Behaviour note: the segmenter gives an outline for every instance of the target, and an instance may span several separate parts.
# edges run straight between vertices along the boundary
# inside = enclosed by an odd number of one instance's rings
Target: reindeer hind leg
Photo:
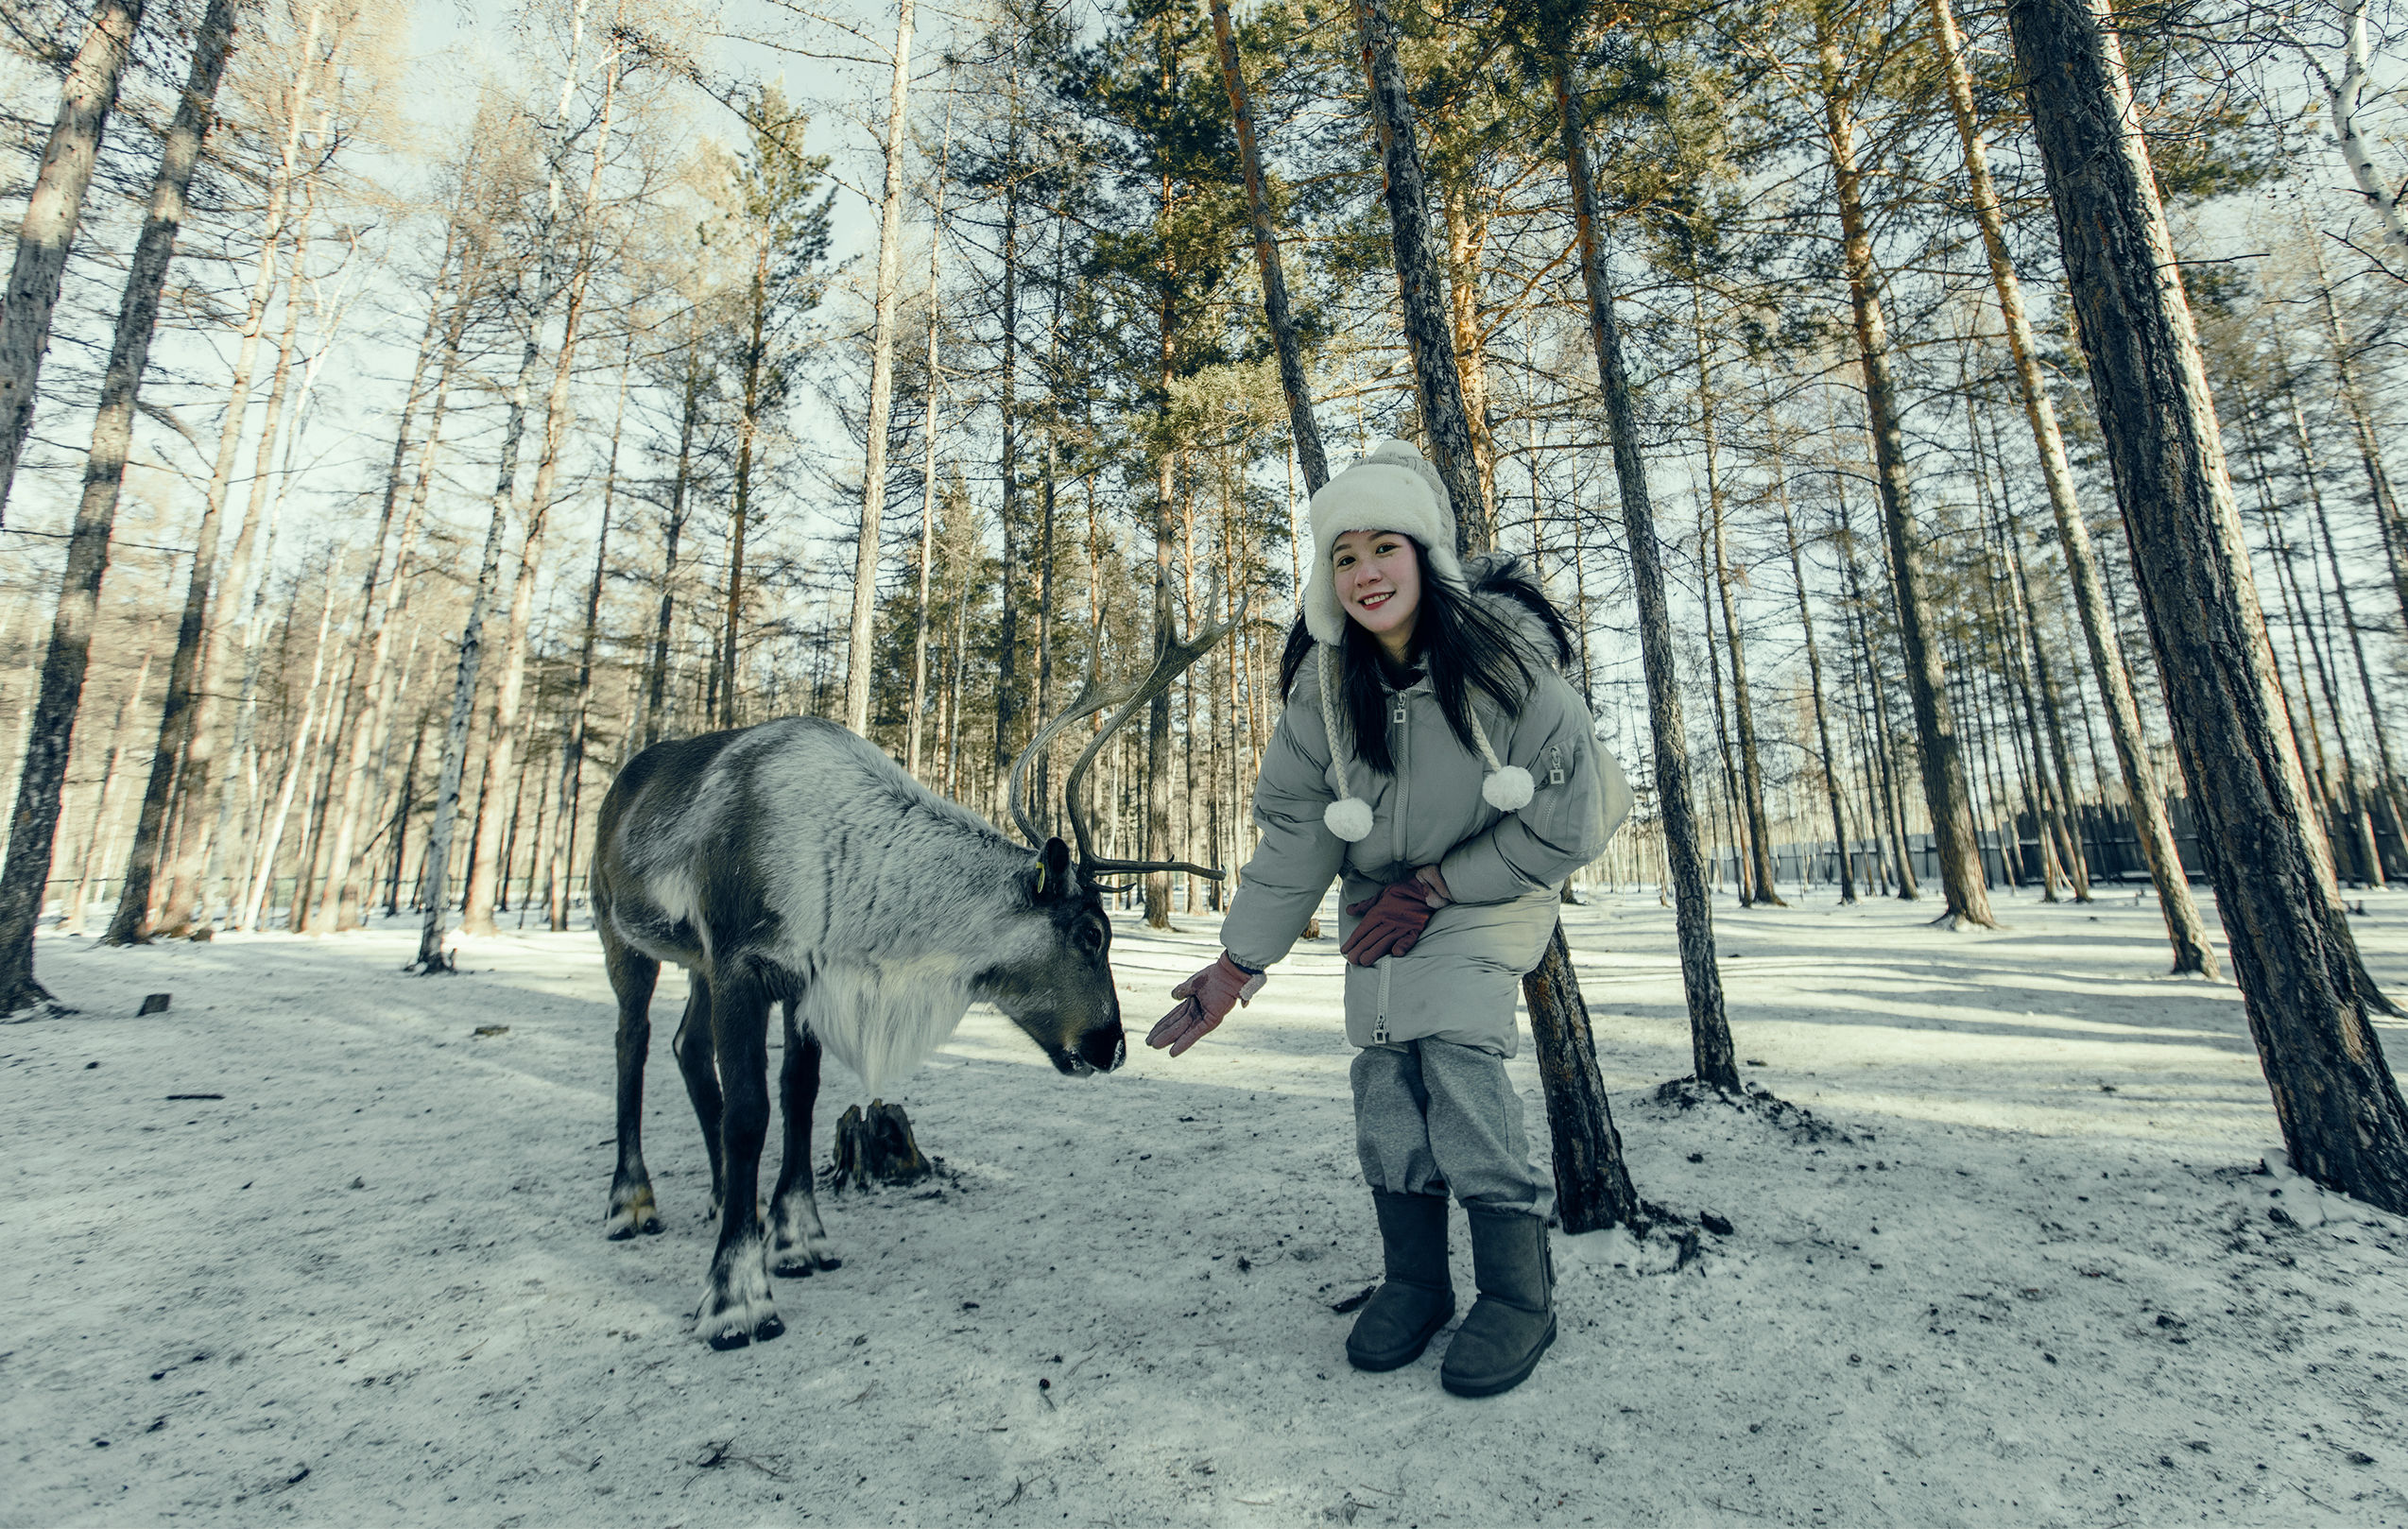
[[[700,971],[688,968],[689,994],[685,1010],[672,1044],[705,1143],[711,1170],[712,1185],[708,1218],[718,1219],[723,1204],[724,1167],[721,1132],[723,1105],[714,1032],[713,993],[709,981]]]
[[[795,1001],[783,1003],[784,1054],[781,1072],[783,1138],[781,1174],[772,1197],[772,1268],[779,1277],[806,1277],[817,1270],[834,1270],[842,1263],[833,1250],[816,1202],[811,1149],[815,1105],[820,1083],[822,1045],[808,1026],[798,1026]]]
[[[648,1013],[659,972],[659,961],[616,938],[606,920],[602,926],[606,968],[619,1008],[616,1046],[617,1159],[606,1219],[606,1236],[612,1241],[662,1230],[642,1151],[642,1107],[650,1032]]]

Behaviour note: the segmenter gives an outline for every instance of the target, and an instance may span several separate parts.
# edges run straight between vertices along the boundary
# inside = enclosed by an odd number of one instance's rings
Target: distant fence
[[[2092,883],[2147,882],[2151,877],[2129,811],[2123,805],[2086,804],[2077,809],[2073,827]],[[1999,827],[1976,830],[1986,883],[1997,886],[2007,884],[2008,855],[2014,856],[2016,884],[2038,885],[2043,878],[2043,858],[2038,821],[2029,814],[2019,815],[2011,840]],[[1777,843],[1772,849],[1776,882],[1831,884],[1839,880],[1836,840]],[[2168,816],[2187,881],[2204,882],[2206,871],[2189,799],[2179,796],[2167,799]],[[1918,884],[1935,884],[1941,873],[1935,837],[1928,833],[1907,834],[1907,855]],[[1887,856],[1886,834],[1878,852],[1873,837],[1851,838],[1849,858],[1858,881],[1872,882],[1880,859]],[[1710,854],[1710,872],[1727,884],[1737,881],[1740,856],[1727,844]],[[2392,859],[2398,849],[2389,833],[2382,833],[2385,859]]]

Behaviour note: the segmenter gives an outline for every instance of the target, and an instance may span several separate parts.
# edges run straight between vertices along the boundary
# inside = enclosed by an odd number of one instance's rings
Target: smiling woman
[[[1359,1315],[1346,1349],[1358,1369],[1393,1370],[1416,1360],[1455,1310],[1446,1251],[1448,1194],[1461,1201],[1470,1222],[1480,1297],[1449,1349],[1440,1378],[1457,1395],[1488,1396],[1520,1384],[1554,1340],[1553,1277],[1544,1226],[1554,1202],[1552,1179],[1530,1163],[1521,1102],[1502,1065],[1515,1051],[1518,980],[1542,959],[1557,920],[1557,883],[1598,853],[1631,804],[1618,766],[1596,747],[1587,708],[1558,672],[1573,652],[1562,620],[1514,558],[1458,558],[1451,503],[1436,473],[1410,445],[1389,440],[1325,486],[1311,505],[1316,558],[1281,672],[1287,703],[1255,791],[1255,819],[1264,833],[1221,933],[1226,948],[1214,964],[1173,990],[1179,1002],[1147,1039],[1178,1057],[1263,988],[1264,971],[1286,954],[1334,878],[1345,877],[1346,1032],[1359,1050],[1351,1069],[1360,1160],[1382,1231],[1387,1280]]]

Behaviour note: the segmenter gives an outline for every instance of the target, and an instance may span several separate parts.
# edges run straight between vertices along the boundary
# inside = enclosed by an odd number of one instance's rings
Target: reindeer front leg
[[[662,1229],[642,1152],[641,1140],[644,1080],[650,1033],[648,1008],[656,986],[660,962],[615,938],[606,922],[602,933],[608,974],[619,1005],[617,1042],[617,1160],[606,1221],[606,1236],[616,1241],[639,1234],[657,1234]]]
[[[817,1269],[835,1269],[842,1262],[833,1252],[816,1204],[811,1151],[814,1110],[820,1081],[822,1047],[815,1034],[796,1023],[797,1004],[790,1000],[783,1004],[784,1051],[781,1075],[783,1122],[783,1148],[780,1177],[771,1201],[773,1269],[781,1277],[806,1277]]]
[[[697,1318],[697,1329],[714,1349],[730,1349],[780,1336],[785,1329],[776,1312],[758,1193],[759,1165],[770,1117],[765,1040],[770,997],[756,972],[732,961],[712,984],[711,1017],[721,1090],[720,1132],[723,1196],[720,1235]]]

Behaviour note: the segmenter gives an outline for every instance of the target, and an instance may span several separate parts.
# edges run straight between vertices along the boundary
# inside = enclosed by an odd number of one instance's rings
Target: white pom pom
[[[1527,805],[1533,799],[1535,787],[1530,772],[1520,765],[1505,765],[1488,775],[1483,783],[1482,794],[1486,802],[1502,811],[1511,812]]]
[[[1333,801],[1324,809],[1324,823],[1335,836],[1350,843],[1361,841],[1371,833],[1373,826],[1373,814],[1367,803],[1357,798],[1346,797]]]

